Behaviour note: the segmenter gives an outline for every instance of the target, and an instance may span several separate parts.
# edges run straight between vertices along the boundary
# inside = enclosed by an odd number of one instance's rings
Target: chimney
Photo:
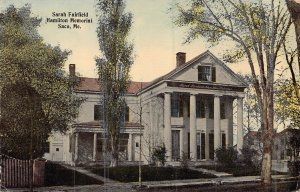
[[[75,76],[75,70],[76,72],[75,68],[75,64],[69,64],[69,75],[73,77]]]
[[[176,67],[178,67],[186,62],[186,53],[182,52],[178,52],[176,55]]]

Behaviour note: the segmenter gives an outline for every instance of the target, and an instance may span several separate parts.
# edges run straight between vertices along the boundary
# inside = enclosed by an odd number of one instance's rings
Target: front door
[[[54,145],[53,143],[53,156],[52,160],[55,161],[63,161],[63,144],[59,143],[55,143]]]
[[[180,137],[179,139],[180,135],[180,131],[176,130],[177,131],[172,131],[172,159],[175,160],[179,160],[180,158]]]

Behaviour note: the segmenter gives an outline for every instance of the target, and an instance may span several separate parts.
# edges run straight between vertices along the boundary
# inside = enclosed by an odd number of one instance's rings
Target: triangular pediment
[[[196,57],[190,61],[182,65],[177,67],[174,71],[166,76],[165,80],[171,80],[191,82],[201,82],[217,84],[235,85],[240,86],[244,86],[246,85],[244,81],[232,71],[229,67],[216,57],[210,52],[206,51]],[[201,78],[203,76],[206,78]],[[200,79],[199,77],[200,72]]]

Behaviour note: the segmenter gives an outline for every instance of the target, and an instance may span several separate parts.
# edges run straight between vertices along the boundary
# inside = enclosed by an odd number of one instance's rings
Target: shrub
[[[230,166],[234,165],[234,164],[237,160],[237,156],[238,152],[232,147],[227,147],[229,148],[223,147],[219,147],[221,148],[216,149],[216,151],[215,151],[217,159],[219,163],[225,166]]]
[[[158,146],[155,148],[154,149],[152,153],[152,161],[157,165],[158,162],[161,163],[162,166],[164,166],[166,161],[166,148],[164,144],[160,146]]]
[[[253,149],[252,149],[248,146],[243,146],[243,148],[241,150],[241,163],[245,164],[246,165],[251,167],[256,166],[254,167],[258,166],[257,163],[258,162],[255,162],[256,157],[258,154],[257,150]]]
[[[288,165],[287,163],[289,171],[289,172],[291,176],[299,176],[300,166],[300,161],[288,161]]]
[[[183,152],[182,157],[180,160],[180,167],[183,169],[188,169],[189,167],[189,157],[187,153]]]

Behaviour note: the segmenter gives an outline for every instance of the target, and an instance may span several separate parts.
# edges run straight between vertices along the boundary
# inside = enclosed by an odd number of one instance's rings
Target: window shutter
[[[202,70],[201,66],[198,66],[198,81],[201,81],[202,80],[201,73],[202,75]]]
[[[216,82],[216,68],[214,67],[212,67],[212,81],[215,82]]]

